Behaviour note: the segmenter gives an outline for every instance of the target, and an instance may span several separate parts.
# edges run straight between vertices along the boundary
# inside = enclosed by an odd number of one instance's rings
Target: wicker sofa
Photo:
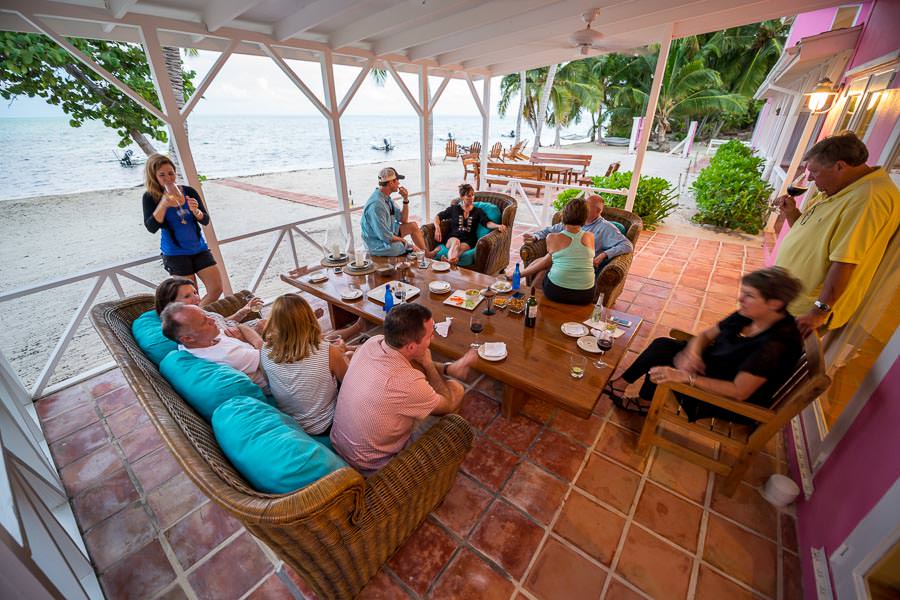
[[[275,495],[256,492],[232,466],[218,447],[211,427],[173,389],[133,340],[131,325],[138,316],[153,307],[153,296],[145,294],[96,305],[90,313],[93,324],[156,428],[188,476],[211,499],[241,521],[250,532],[264,542],[311,586],[320,598],[353,598],[450,490],[461,462],[472,445],[473,433],[468,423],[458,415],[444,416],[419,439],[368,480],[350,467],[338,469],[311,485],[288,494]],[[241,292],[207,307],[221,314],[230,315],[249,300],[250,292]]]
[[[501,223],[507,227],[505,234],[495,230],[479,239],[476,248],[474,263],[466,268],[486,274],[493,275],[505,268],[509,263],[509,257],[517,206],[516,199],[506,194],[492,192],[478,191],[475,196],[475,202],[488,202],[497,206],[501,212]],[[437,245],[434,239],[435,223],[429,223],[421,227],[428,250],[434,249]],[[441,223],[442,239],[446,239],[449,232],[449,221],[445,220]]]
[[[594,289],[594,302],[600,293],[604,294],[604,305],[609,307],[613,305],[624,288],[624,283],[632,262],[634,252],[614,257],[600,272],[597,276],[597,283]],[[642,219],[634,213],[605,205],[602,215],[603,218],[620,223],[625,227],[625,236],[635,245],[643,225]],[[525,267],[548,252],[545,240],[533,240],[523,244],[519,252]],[[554,225],[560,222],[562,213],[556,212],[551,220]]]

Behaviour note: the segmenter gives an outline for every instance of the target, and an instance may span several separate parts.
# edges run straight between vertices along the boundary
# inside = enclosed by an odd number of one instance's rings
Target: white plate
[[[444,281],[434,281],[429,284],[429,290],[434,293],[447,293],[452,289],[449,283]]]
[[[499,293],[503,293],[508,292],[512,290],[512,285],[510,282],[503,280],[498,280],[491,285],[489,288]]]
[[[317,273],[319,274],[314,274],[309,276],[307,281],[310,283],[319,283],[327,280],[328,278],[327,274],[321,273]]]
[[[478,347],[477,352],[480,358],[488,361],[495,362],[500,361],[504,359],[508,356],[508,352],[503,354],[502,356],[486,356],[483,352],[484,345]]]
[[[565,335],[578,338],[586,335],[589,333],[589,329],[581,323],[575,322],[567,322],[562,324],[561,329]]]
[[[356,289],[354,290],[347,290],[340,295],[343,300],[354,300],[359,298],[363,296],[362,290]]]
[[[398,281],[389,281],[367,292],[367,297],[371,300],[383,304],[385,295],[385,287],[390,284],[393,292],[395,294],[399,285],[402,286],[406,292],[406,301],[409,301],[420,293],[420,289],[418,287]],[[394,294],[395,304],[397,301]]]
[[[576,342],[577,346],[583,350],[592,353],[601,353],[604,351],[598,347],[597,343],[597,339],[592,335],[586,335],[578,338]]]
[[[438,261],[433,261],[432,265],[432,269],[436,272],[444,272],[450,270],[450,264],[446,262]]]

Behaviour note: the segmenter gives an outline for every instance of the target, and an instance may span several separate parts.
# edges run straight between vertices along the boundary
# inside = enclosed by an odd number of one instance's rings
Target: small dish
[[[496,280],[489,288],[499,293],[505,293],[511,291],[512,287],[511,283],[505,280]]]
[[[396,269],[393,265],[389,265],[387,266],[383,266],[376,269],[377,273],[382,276],[389,276],[395,273]]]
[[[589,330],[586,326],[581,323],[575,322],[566,322],[562,324],[561,329],[564,334],[571,337],[579,338],[588,334]]]
[[[481,295],[481,291],[477,289],[469,289],[465,291],[465,295],[470,297],[474,297],[479,295],[480,293]]]
[[[355,300],[362,297],[363,294],[361,290],[357,289],[345,290],[341,295],[341,299],[346,300]]]
[[[432,269],[436,272],[444,272],[450,270],[450,264],[446,262],[438,261],[434,261],[432,264]]]
[[[495,362],[503,360],[508,356],[508,351],[498,356],[494,356],[486,355],[484,350],[485,348],[485,343],[478,347],[477,353],[480,358],[488,361]]]
[[[451,286],[448,282],[444,281],[432,281],[429,285],[429,290],[434,293],[446,293],[451,290]]]
[[[604,351],[597,345],[597,338],[592,335],[587,335],[578,338],[576,342],[577,346],[581,349],[588,352],[593,353],[601,353]]]
[[[323,273],[314,273],[308,277],[307,281],[314,284],[322,282],[327,280],[328,278],[327,274]]]

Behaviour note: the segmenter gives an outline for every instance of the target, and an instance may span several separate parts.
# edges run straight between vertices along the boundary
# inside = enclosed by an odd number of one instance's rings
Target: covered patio
[[[719,493],[715,475],[656,448],[645,459],[634,447],[641,422],[613,407],[604,395],[590,420],[578,419],[532,398],[522,415],[510,420],[499,415],[500,387],[495,380],[480,376],[468,382],[463,415],[476,431],[476,441],[451,492],[365,589],[362,598],[726,598],[802,598],[794,514],[772,508],[756,490],[770,473],[787,473],[787,454],[780,438],[759,455],[733,498]],[[654,0],[630,2],[471,2],[309,2],[300,7],[283,0],[66,2],[11,0],[0,7],[0,29],[46,33],[116,87],[125,85],[73,48],[65,37],[78,36],[142,43],[153,73],[161,109],[130,92],[133,99],[168,124],[188,185],[202,189],[184,126],[188,116],[232,52],[268,56],[328,120],[338,209],[323,216],[340,218],[352,237],[354,227],[342,147],[341,115],[371,68],[385,67],[420,119],[420,214],[432,218],[428,116],[451,79],[464,79],[484,121],[482,147],[490,147],[491,78],[579,57],[567,37],[583,26],[581,12],[601,8],[596,26],[605,36],[604,47],[587,50],[596,53],[660,44],[663,58],[675,38],[836,5],[834,0],[699,1],[677,6]],[[4,407],[3,449],[13,474],[7,495],[24,508],[7,514],[12,542],[3,547],[16,558],[17,576],[38,598],[58,594],[73,598],[314,598],[305,583],[222,509],[209,501],[180,469],[117,369],[96,368],[62,384],[49,385],[60,356],[107,279],[125,296],[119,279],[154,285],[126,271],[151,257],[70,278],[95,281],[33,388],[27,390],[4,358],[1,381],[11,400]],[[735,310],[740,275],[763,265],[762,245],[644,231],[639,240],[630,274],[615,308],[645,318],[625,365],[650,341],[676,327],[696,332]],[[163,57],[164,45],[221,51],[219,60],[183,106],[173,96]],[[249,235],[274,233],[277,239],[248,283],[231,281],[212,226],[204,231],[222,270],[227,293],[246,287],[253,291],[268,277],[273,255],[284,238],[317,244],[302,229],[312,219]],[[285,61],[314,61],[320,63],[325,97],[318,98]],[[548,222],[549,211],[537,205],[532,212],[521,207],[512,246],[515,262],[522,234]],[[646,126],[638,141],[631,185],[626,193],[626,208],[632,208],[652,126]],[[359,76],[343,98],[334,87],[334,64],[359,66]],[[645,114],[652,120],[665,65],[660,59]],[[58,281],[8,294],[6,300],[53,288]],[[416,75],[418,88],[405,84],[403,73]],[[428,77],[443,78],[433,90]]]

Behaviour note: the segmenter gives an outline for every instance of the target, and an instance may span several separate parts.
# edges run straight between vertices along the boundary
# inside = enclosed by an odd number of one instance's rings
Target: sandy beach
[[[149,234],[142,223],[141,204],[142,187],[0,201],[0,290],[7,291],[159,254],[159,236]],[[3,329],[2,350],[27,385],[33,384],[57,340],[94,284],[94,279],[3,303],[0,320]],[[320,215],[331,211],[240,189],[210,179],[202,186],[215,230],[220,240]],[[330,198],[336,197],[333,170],[329,168],[273,173],[234,178],[238,182],[295,193]],[[235,289],[247,287],[260,263],[274,242],[271,233],[223,245],[223,255]],[[419,160],[408,160],[348,166],[348,185],[353,205],[362,205],[375,188],[378,169],[391,165],[407,176],[404,183],[412,194],[421,191]],[[87,320],[78,331],[51,382],[59,381],[108,358]],[[759,245],[759,237],[728,233],[719,233],[689,223],[695,210],[688,190],[681,199],[679,208],[658,230]],[[462,180],[462,163],[437,156],[430,172],[432,214],[446,206]],[[603,172],[610,162],[621,161],[621,170],[630,170],[635,159],[622,148],[585,143],[564,146],[563,151],[594,154],[590,173]],[[648,151],[642,172],[663,177],[675,185],[688,166],[688,158]],[[294,265],[288,241],[280,245],[257,293],[269,299],[287,289],[277,276]],[[159,260],[129,270],[136,275],[155,283],[167,277]],[[297,235],[297,251],[301,264],[318,261],[322,253]],[[303,227],[305,232],[322,244],[329,226],[340,221],[334,218]],[[122,277],[118,278],[127,294],[150,291],[145,287]],[[95,302],[117,297],[113,285],[107,280]],[[411,214],[422,215],[421,195],[411,203]],[[528,212],[519,207],[519,220],[526,221]],[[354,216],[354,231],[359,232],[358,214]]]

